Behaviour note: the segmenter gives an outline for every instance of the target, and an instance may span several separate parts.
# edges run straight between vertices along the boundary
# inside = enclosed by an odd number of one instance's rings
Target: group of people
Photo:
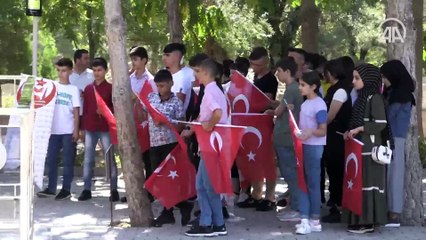
[[[246,76],[251,68],[254,74],[253,84],[271,100],[271,105],[261,113],[275,115],[273,136],[274,148],[280,173],[288,185],[288,191],[277,199],[275,193],[276,179],[267,179],[240,185],[238,165],[234,165],[229,175],[233,180],[238,208],[254,208],[258,211],[273,211],[279,206],[284,208],[276,214],[280,221],[301,221],[296,226],[296,234],[305,234],[322,231],[322,223],[346,222],[351,233],[364,233],[373,232],[375,226],[399,227],[403,205],[404,147],[414,100],[414,81],[400,60],[390,60],[379,68],[370,64],[356,64],[347,56],[327,61],[325,57],[296,48],[290,48],[287,55],[272,66],[267,49],[255,46],[248,58],[238,57],[234,60],[224,60],[222,64],[201,53],[191,57],[187,66],[182,63],[186,50],[182,43],[170,43],[164,48],[163,55],[164,68],[153,75],[147,70],[148,54],[145,48],[140,46],[132,47],[129,53],[132,66],[129,72],[134,104],[139,119],[148,118],[150,141],[150,149],[143,153],[146,177],[150,176],[177,144],[177,138],[169,126],[159,123],[144,112],[144,107],[137,99],[146,81],[150,82],[154,92],[148,95],[148,102],[170,120],[200,121],[205,131],[211,132],[216,124],[230,124],[226,94],[233,72],[237,71]],[[56,62],[59,81],[51,135],[47,155],[47,162],[49,183],[46,189],[36,194],[40,197],[54,196],[58,200],[70,198],[77,139],[82,139],[85,145],[84,162],[84,189],[77,200],[82,201],[90,199],[96,146],[99,140],[105,153],[111,144],[108,124],[97,107],[96,92],[113,112],[112,85],[104,79],[109,67],[104,58],[89,59],[88,50],[76,50],[74,57],[74,65],[70,59],[62,58]],[[198,142],[190,125],[174,124],[174,128],[187,140],[189,157],[197,169],[196,190],[200,210],[195,212],[197,219],[190,222],[194,204],[192,198],[177,204],[182,216],[181,225],[192,225],[185,234],[189,236],[219,236],[227,234],[224,218],[229,217],[224,198],[214,191],[204,163],[198,152]],[[342,208],[343,181],[345,169],[345,140],[354,138],[364,143],[362,150],[362,216]],[[296,136],[303,142],[304,169],[307,191],[301,191],[298,186],[295,151],[289,119],[290,110],[295,117],[300,129]],[[393,159],[389,165],[381,165],[371,159],[372,147],[389,141],[393,152]],[[153,226],[160,227],[165,224],[175,223],[173,208],[164,210],[154,219]],[[58,155],[62,147],[64,171],[62,189],[56,195]],[[110,201],[119,201],[117,186],[117,166],[113,160]],[[277,99],[278,81],[286,85],[283,99]],[[325,175],[329,178],[329,200],[325,200]],[[320,218],[322,203],[329,207],[329,214]],[[266,184],[265,195],[262,189]]]

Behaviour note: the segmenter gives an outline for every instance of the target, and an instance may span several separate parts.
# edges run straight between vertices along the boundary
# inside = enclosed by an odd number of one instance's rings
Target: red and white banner
[[[344,175],[343,190],[342,207],[348,209],[355,214],[361,216],[362,214],[362,155],[362,143],[357,140],[351,139],[345,140],[345,170]]]
[[[272,135],[274,126],[273,123],[273,116],[266,114],[232,114],[232,124],[237,125],[246,126],[243,137],[241,141],[240,148],[236,160],[238,168],[240,171],[244,180],[253,181],[262,181],[266,178],[268,180],[276,180],[276,165],[273,152],[274,152],[272,141]]]
[[[289,120],[290,128],[292,135],[294,147],[296,162],[298,185],[299,189],[303,191],[303,192],[307,192],[307,189],[305,179],[304,163],[303,152],[303,144],[302,142],[296,135],[297,132],[300,132],[300,129],[298,127],[294,117],[291,110],[287,110],[289,111]]]
[[[271,101],[268,97],[240,73],[236,70],[231,76],[231,80],[229,88],[227,94],[230,101],[233,113],[262,113],[270,107]]]

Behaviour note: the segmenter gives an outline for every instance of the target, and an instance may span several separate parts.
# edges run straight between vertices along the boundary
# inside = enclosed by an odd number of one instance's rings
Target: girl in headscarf
[[[354,233],[365,233],[374,232],[374,226],[385,224],[388,221],[386,216],[387,212],[385,188],[386,181],[385,176],[385,166],[374,162],[371,157],[371,153],[373,146],[382,144],[381,132],[386,128],[386,118],[385,105],[382,97],[379,92],[382,81],[381,80],[380,70],[376,67],[370,64],[364,64],[355,68],[354,75],[353,84],[358,93],[358,97],[354,104],[349,123],[349,131],[345,133],[345,139],[350,138],[356,138],[364,143],[362,150],[362,215],[359,216],[348,210],[344,210],[342,219],[348,223],[348,231]],[[349,187],[345,182],[343,187]]]
[[[392,60],[387,62],[381,67],[381,71],[385,88],[384,94],[388,102],[388,117],[395,143],[395,149],[393,152],[393,158],[388,168],[388,189],[387,196],[389,211],[388,222],[387,227],[400,227],[400,214],[402,213],[404,202],[404,184],[405,162],[405,141],[407,134],[410,121],[412,106],[416,104],[413,93],[415,89],[414,82],[404,65],[398,60]]]

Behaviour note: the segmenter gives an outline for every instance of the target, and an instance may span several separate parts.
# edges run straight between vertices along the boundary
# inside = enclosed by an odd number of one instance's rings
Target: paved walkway
[[[173,225],[166,225],[162,228],[109,228],[110,219],[108,198],[109,194],[108,185],[102,180],[96,181],[92,200],[85,202],[77,202],[75,198],[81,193],[83,182],[79,179],[73,189],[73,199],[64,201],[56,201],[52,199],[36,199],[34,209],[35,230],[34,235],[36,240],[83,239],[93,240],[98,239],[123,239],[130,240],[134,239],[143,240],[192,239],[184,236],[184,232],[189,228],[180,226],[180,216],[179,211],[174,211],[177,223]],[[252,240],[293,239],[349,239],[394,239],[403,240],[426,239],[426,227],[402,227],[398,229],[392,229],[378,228],[375,233],[366,235],[355,235],[346,232],[344,224],[323,224],[323,232],[302,236],[294,234],[294,223],[287,223],[279,222],[273,212],[262,213],[251,210],[245,210],[234,208],[236,215],[246,219],[242,222],[227,222],[229,235],[218,239]],[[127,204],[119,203],[115,205],[114,217],[116,221],[128,218]],[[19,239],[16,234],[0,232],[0,240]],[[161,207],[157,202],[153,207],[155,216],[160,211]],[[277,192],[283,192],[287,186],[281,183],[277,187]],[[12,207],[1,204],[0,212]],[[119,184],[121,191],[124,183],[120,180]],[[426,185],[426,179],[422,182]]]

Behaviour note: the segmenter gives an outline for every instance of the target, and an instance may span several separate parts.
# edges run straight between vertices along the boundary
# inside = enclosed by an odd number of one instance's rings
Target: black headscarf
[[[383,65],[380,69],[383,76],[387,78],[391,84],[390,87],[385,89],[385,94],[388,100],[389,104],[396,103],[405,103],[410,102],[415,106],[415,101],[414,97],[412,93],[414,92],[415,88],[414,82],[411,76],[401,61],[397,60],[390,60]]]
[[[368,101],[368,97],[380,93],[380,89],[382,81],[380,71],[376,66],[369,64],[363,64],[358,66],[353,69],[358,72],[364,84],[363,88],[357,91],[358,93],[358,97],[354,104],[349,125],[350,130],[364,125],[365,108]]]

